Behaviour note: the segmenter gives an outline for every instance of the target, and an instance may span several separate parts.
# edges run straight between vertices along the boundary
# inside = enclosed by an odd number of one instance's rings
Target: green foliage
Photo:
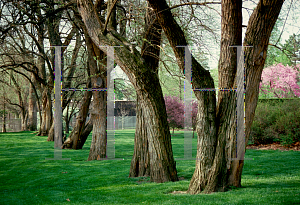
[[[300,160],[299,162],[300,152],[292,151],[285,152],[269,150],[247,150],[245,157],[255,159],[245,161],[242,178],[243,188],[233,189],[227,192],[200,195],[172,194],[173,191],[186,191],[195,168],[195,160],[177,160],[176,165],[181,181],[164,183],[149,183],[149,177],[128,178],[134,143],[134,130],[116,130],[115,142],[116,148],[116,158],[125,158],[122,160],[86,161],[89,154],[89,149],[91,141],[91,135],[82,150],[62,150],[62,158],[72,158],[66,161],[62,160],[45,160],[45,158],[53,158],[54,142],[47,142],[47,137],[34,136],[31,132],[10,133],[0,134],[0,153],[1,157],[0,164],[0,192],[1,204],[11,205],[18,204],[116,204],[173,204],[209,204],[213,205],[230,204],[298,204],[300,200],[299,190],[300,184]],[[183,158],[184,142],[183,132],[175,132],[180,135],[172,136],[172,142],[175,158]],[[193,142],[193,157],[196,157],[197,138]]]
[[[274,103],[270,102],[263,103],[259,103],[256,109],[253,123],[251,129],[250,140],[255,144],[266,144],[275,142],[279,141],[283,146],[289,146],[296,142],[300,141],[300,117],[299,100],[287,100],[283,102]]]
[[[271,66],[275,64],[281,63],[284,65],[291,65],[292,63],[290,59],[282,50],[278,49],[279,48],[283,48],[284,50],[284,45],[281,44],[281,31],[283,24],[284,23],[280,20],[277,20],[276,24],[275,25],[271,34],[270,40],[269,40],[271,45],[269,46],[268,47],[267,56],[265,64],[265,67]],[[271,46],[274,45],[276,46]]]
[[[289,59],[290,59],[291,63],[295,64],[300,61],[300,52],[299,54],[300,48],[300,34],[297,35],[295,34],[291,35],[290,35],[288,40],[286,40],[286,42],[283,47],[284,50]]]
[[[5,111],[2,109],[0,109],[0,118],[3,118],[3,115],[7,115],[8,113],[5,109]]]
[[[121,79],[115,79],[115,92],[116,100],[123,100],[124,96],[123,92],[121,91],[125,88],[125,84],[123,80]]]

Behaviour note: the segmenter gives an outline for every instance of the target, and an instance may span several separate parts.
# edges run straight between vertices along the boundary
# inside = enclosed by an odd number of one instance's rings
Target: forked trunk
[[[198,146],[195,172],[191,181],[188,193],[195,194],[202,192],[209,193],[217,191],[225,191],[229,185],[240,186],[243,164],[243,160],[230,160],[235,157],[235,140],[236,136],[235,113],[235,104],[236,106],[235,93],[232,91],[223,91],[219,93],[217,111],[213,104],[214,99],[204,94],[194,91],[198,101],[198,120],[197,124],[198,142]],[[245,48],[246,86],[246,134],[245,144],[247,144],[253,119],[258,97],[258,88],[265,59],[270,35],[284,0],[269,1],[261,0],[251,16],[248,25],[244,44],[253,46],[253,48]],[[241,45],[241,5],[242,1],[232,1],[224,0],[222,3],[222,28],[221,51],[219,66],[219,87],[226,88],[232,88],[236,78],[236,67],[237,55],[235,50],[229,46]],[[183,33],[169,11],[168,6],[164,0],[147,0],[154,9],[174,51],[180,67],[183,71],[184,54],[175,46],[180,45],[187,45]],[[210,77],[204,75],[200,65],[192,58],[193,72],[193,88],[215,88],[207,83],[205,86],[205,80]]]
[[[98,16],[91,1],[83,0],[77,0],[78,8],[90,36],[96,45],[123,45],[115,50],[115,60],[125,72],[136,90],[137,94],[141,100],[141,105],[146,122],[149,147],[150,167],[151,167],[150,176],[151,181],[157,182],[178,181],[176,166],[173,156],[171,141],[170,129],[167,121],[165,104],[157,73],[150,69],[147,64],[145,64],[140,52],[132,46],[128,46],[129,42],[112,29],[109,29],[106,33],[102,30],[104,25],[100,21]],[[105,52],[108,52],[103,47],[99,47]]]
[[[92,95],[92,92],[90,91],[86,91],[83,98],[81,107],[77,117],[76,118],[76,123],[72,131],[69,136],[69,137],[64,143],[62,147],[65,148],[80,149],[79,146],[80,143],[81,145],[81,135],[85,127],[85,124],[88,113]]]

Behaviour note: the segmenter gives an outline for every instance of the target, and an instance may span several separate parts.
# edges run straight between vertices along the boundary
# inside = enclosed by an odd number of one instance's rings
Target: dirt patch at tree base
[[[291,147],[286,147],[281,145],[278,143],[269,144],[265,145],[259,144],[261,145],[249,145],[245,148],[247,149],[264,150],[273,150],[290,151],[288,150],[300,151],[300,142],[296,142],[296,143],[290,146]]]
[[[174,191],[172,192],[170,193],[172,194],[187,194],[187,191]]]

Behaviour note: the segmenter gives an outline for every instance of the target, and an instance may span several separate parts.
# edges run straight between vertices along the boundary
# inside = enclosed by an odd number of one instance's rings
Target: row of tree
[[[30,98],[27,117],[31,120],[32,109],[39,110],[41,123],[38,135],[48,135],[48,140],[54,140],[53,106],[52,97],[54,85],[54,50],[50,46],[62,46],[62,59],[63,87],[80,87],[107,88],[107,74],[112,71],[106,68],[108,51],[104,45],[114,46],[115,63],[125,72],[136,93],[137,103],[136,111],[137,117],[134,151],[129,174],[130,177],[147,176],[154,182],[178,181],[178,176],[171,143],[170,125],[173,122],[167,120],[167,111],[158,73],[161,53],[161,45],[167,43],[171,46],[181,75],[185,72],[184,63],[187,55],[191,55],[192,77],[192,88],[215,88],[214,80],[199,56],[185,52],[184,48],[178,46],[187,46],[192,44],[189,33],[190,28],[201,23],[202,8],[216,4],[221,6],[221,48],[218,71],[218,83],[220,88],[233,88],[237,86],[237,52],[233,45],[252,45],[245,48],[246,90],[246,127],[245,140],[247,144],[258,98],[261,75],[265,63],[270,36],[285,0],[259,0],[246,27],[246,35],[242,43],[242,0],[235,1],[225,0],[218,2],[188,2],[174,1],[175,5],[170,5],[164,0],[133,1],[129,0],[63,0],[46,0],[16,1],[4,0],[1,4],[1,20],[6,23],[1,24],[1,82],[8,87],[13,84],[17,91],[19,109],[25,108],[26,97]],[[235,120],[236,110],[236,92],[220,91],[216,100],[216,91],[194,91],[198,107],[198,113],[195,121],[198,139],[196,168],[190,183],[188,193],[192,194],[225,191],[230,186],[240,187],[244,159],[230,160],[236,157],[236,124]],[[62,109],[67,110],[80,100],[80,108],[75,125],[64,147],[81,148],[92,129],[92,141],[88,160],[106,158],[107,126],[106,116],[107,110],[106,92],[88,91],[77,95],[73,92],[62,92]],[[182,17],[186,17],[186,9],[179,10],[179,8],[189,6],[192,10],[188,27],[181,21]],[[17,86],[21,81],[16,78],[26,80],[28,87]],[[206,25],[200,24],[201,30],[212,30]],[[91,120],[87,122],[87,113],[91,113]],[[21,117],[27,119],[25,110]],[[28,94],[21,89],[28,89]]]

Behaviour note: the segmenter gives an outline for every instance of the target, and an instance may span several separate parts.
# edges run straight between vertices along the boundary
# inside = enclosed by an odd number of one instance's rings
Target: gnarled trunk
[[[225,191],[229,185],[240,186],[240,182],[243,164],[244,160],[230,160],[235,157],[234,140],[236,135],[235,126],[235,93],[231,91],[221,92],[218,97],[218,104],[217,111],[214,105],[216,99],[211,95],[203,92],[195,91],[198,102],[198,120],[197,124],[198,144],[196,167],[195,172],[191,181],[188,193],[195,194],[202,192],[209,193],[216,191]],[[267,47],[270,35],[281,8],[283,0],[269,1],[271,0],[264,0],[259,2],[250,19],[247,29],[245,40],[245,45],[252,45],[254,48],[246,48],[245,56],[246,76],[246,140],[245,144],[247,144],[251,126],[253,119],[258,97],[258,90],[259,82],[266,55]],[[235,46],[241,44],[241,1],[230,1],[224,0],[222,3],[222,40],[219,73],[219,87],[226,88],[232,87],[234,83],[236,75],[236,53],[227,46]],[[183,71],[184,54],[175,46],[180,45],[188,45],[181,29],[173,18],[168,6],[164,0],[147,0],[154,9],[174,51],[180,67]],[[210,75],[206,75],[200,65],[192,56],[193,74],[193,88],[214,88],[213,84],[209,83],[211,79]]]
[[[173,156],[170,133],[166,115],[166,109],[161,88],[159,82],[158,75],[145,64],[140,52],[123,37],[118,34],[114,29],[108,29],[103,32],[104,26],[94,8],[94,6],[91,1],[85,0],[78,0],[78,8],[84,22],[89,35],[95,44],[98,45],[100,49],[107,53],[107,49],[99,46],[101,45],[119,45],[123,46],[115,49],[115,59],[118,64],[127,75],[129,79],[135,88],[137,93],[140,97],[144,116],[146,120],[149,147],[150,167],[150,180],[156,182],[178,181],[176,166]]]
[[[106,99],[106,92],[100,92],[94,91],[93,98],[94,98],[93,105],[93,109],[91,112],[91,116],[93,124],[92,139],[88,161],[98,159],[98,160],[106,158],[106,150],[107,140],[106,129],[107,125],[106,116],[107,112],[106,105],[107,100]]]
[[[149,149],[148,138],[147,133],[146,122],[140,102],[139,96],[137,94],[136,115],[137,117],[136,122],[135,143],[134,148],[134,152],[129,173],[129,177],[134,177],[149,176],[151,171],[150,166]],[[143,44],[141,53],[143,58],[148,65],[153,71],[157,73],[158,69],[159,63],[160,48],[159,47],[161,43],[161,33],[162,29],[157,20],[154,12],[148,7],[145,19],[145,34],[144,38],[147,40]]]

